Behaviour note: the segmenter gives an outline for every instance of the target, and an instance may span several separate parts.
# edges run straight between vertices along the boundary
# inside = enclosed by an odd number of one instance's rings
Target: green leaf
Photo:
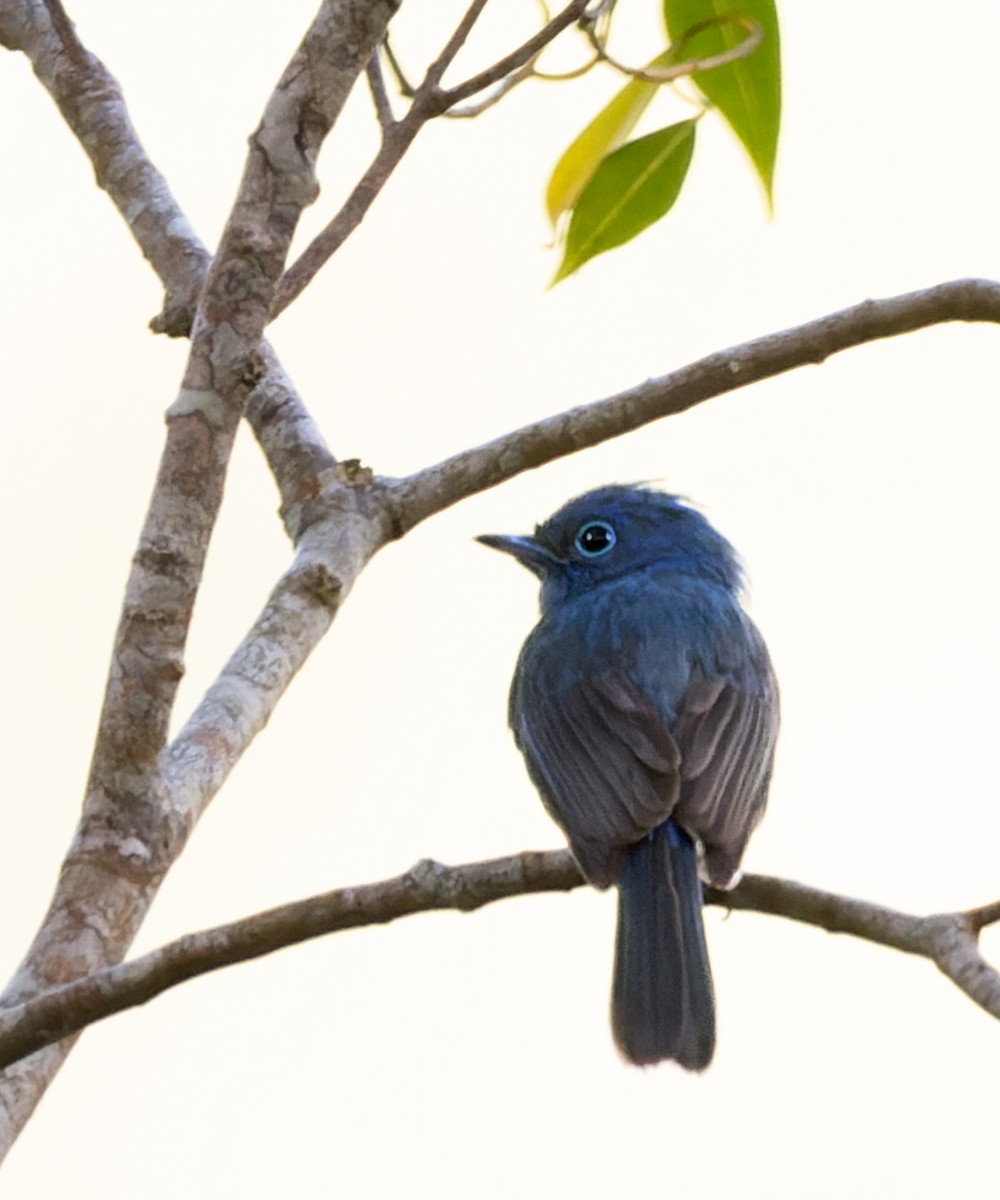
[[[665,215],[675,202],[687,172],[693,152],[696,120],[689,120],[665,128],[622,146],[604,159],[580,192],[568,228],[563,259],[553,283],[571,274],[592,257],[630,240]]]
[[[563,213],[572,209],[583,188],[604,158],[624,143],[660,85],[640,80],[632,80],[606,105],[564,152],[553,171],[546,192],[546,208],[553,227]],[[672,51],[668,50],[653,60],[648,66],[661,68],[671,61]]]
[[[780,39],[774,0],[663,0],[666,27],[672,42],[677,43],[697,24],[730,14],[752,19],[762,28],[763,42],[746,58],[725,66],[694,74],[692,78],[708,100],[718,108],[746,149],[760,177],[770,204],[781,111]],[[677,49],[677,59],[699,58],[722,53],[746,38],[747,30],[733,21],[712,25],[698,32]]]

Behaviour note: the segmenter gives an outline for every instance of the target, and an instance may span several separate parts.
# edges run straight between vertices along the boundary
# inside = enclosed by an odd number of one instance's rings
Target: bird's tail
[[[672,1058],[689,1070],[703,1070],[711,1061],[715,1040],[715,1002],[702,918],[702,891],[694,842],[670,819],[629,849],[618,883],[619,897],[612,1003],[612,1030],[620,1052],[628,1060],[641,1066]]]

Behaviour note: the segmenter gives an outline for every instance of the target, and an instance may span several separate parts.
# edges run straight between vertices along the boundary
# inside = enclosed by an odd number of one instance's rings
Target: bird
[[[509,695],[509,726],[544,806],[563,831],[584,878],[597,889],[617,888],[618,902],[611,1002],[612,1035],[623,1060],[643,1067],[669,1059],[694,1072],[709,1066],[716,1042],[716,1006],[702,913],[702,879],[720,889],[735,886],[744,850],[767,802],[779,722],[779,691],[764,640],[742,606],[743,570],[734,549],[686,499],[646,485],[611,484],[569,500],[529,536],[482,534],[477,541],[511,556],[540,579],[540,619],[520,650]]]

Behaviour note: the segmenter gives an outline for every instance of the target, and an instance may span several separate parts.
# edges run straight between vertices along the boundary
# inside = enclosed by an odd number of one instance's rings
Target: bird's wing
[[[676,813],[679,822],[703,841],[707,876],[718,886],[728,886],[736,874],[746,843],[763,813],[770,779],[779,715],[777,685],[764,645],[755,628],[746,620],[749,655],[719,676],[711,677],[695,665],[673,731],[681,756],[681,790]]]
[[[737,612],[738,628],[729,625],[710,650],[711,669],[678,649],[683,640],[669,624],[646,638],[641,658],[647,667],[640,687],[634,666],[591,659],[586,669],[571,670],[580,650],[573,642],[530,640],[519,664],[511,696],[511,726],[535,784],[552,816],[563,828],[586,878],[599,887],[615,883],[626,849],[672,815],[704,845],[706,875],[718,886],[730,885],[766,802],[778,722],[777,686],[762,639],[748,617]]]
[[[596,886],[608,886],[616,880],[625,849],[669,817],[680,795],[681,761],[677,745],[651,701],[619,670],[611,669],[581,678],[555,696],[538,688],[533,676],[522,676],[512,700],[511,724],[534,781],[554,819],[562,826],[585,876]]]

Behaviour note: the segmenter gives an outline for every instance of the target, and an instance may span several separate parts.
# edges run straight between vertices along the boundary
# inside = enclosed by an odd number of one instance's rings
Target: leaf
[[[781,113],[780,38],[774,0],[663,0],[665,23],[672,42],[680,42],[687,31],[700,23],[730,14],[751,19],[761,27],[764,35],[762,43],[746,58],[725,66],[695,74],[691,77],[707,98],[717,107],[747,151],[761,179],[770,205]],[[735,22],[714,24],[685,39],[676,56],[683,59],[715,55],[733,47],[746,38],[747,30]]]
[[[663,216],[673,205],[680,191],[693,154],[696,120],[688,120],[657,131],[620,147],[603,160],[580,192],[568,228],[563,259],[553,283],[571,274],[592,257],[630,240]]]
[[[553,227],[563,213],[572,209],[584,186],[607,155],[623,144],[660,85],[636,79],[629,82],[597,115],[563,153],[552,173],[546,193],[546,208]],[[668,66],[674,52],[668,50],[651,61],[650,67]]]

